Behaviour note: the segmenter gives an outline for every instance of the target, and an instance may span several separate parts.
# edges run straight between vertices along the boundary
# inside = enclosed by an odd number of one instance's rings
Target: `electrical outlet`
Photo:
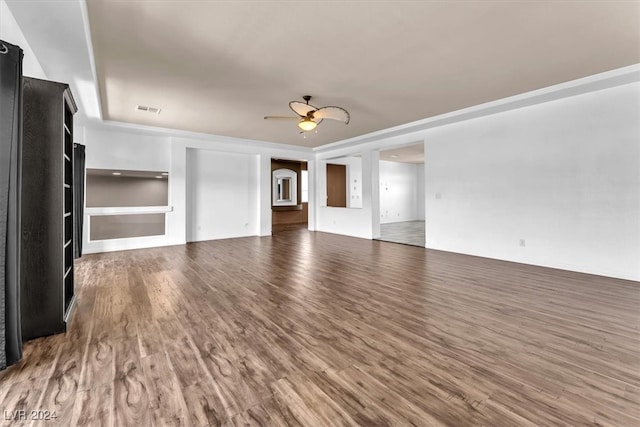
[[[526,242],[525,239],[520,239],[519,242],[520,247],[524,247],[526,246]]]

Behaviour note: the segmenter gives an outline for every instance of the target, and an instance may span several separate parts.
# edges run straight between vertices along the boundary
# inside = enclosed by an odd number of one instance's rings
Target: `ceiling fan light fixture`
[[[316,127],[326,119],[330,119],[348,124],[350,120],[350,116],[347,110],[341,107],[335,106],[327,106],[318,108],[310,104],[311,96],[305,95],[303,98],[305,102],[295,101],[289,102],[289,107],[297,116],[292,117],[288,116],[264,116],[265,119],[297,120],[299,128],[304,132],[317,131]]]
[[[299,128],[303,130],[304,131],[310,131],[316,128],[317,124],[317,123],[308,117],[306,117],[301,120],[300,120],[298,124]]]

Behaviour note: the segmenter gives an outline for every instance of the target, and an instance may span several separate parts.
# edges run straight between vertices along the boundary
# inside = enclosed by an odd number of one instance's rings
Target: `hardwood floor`
[[[380,236],[378,240],[417,246],[424,248],[425,246],[425,220],[417,220],[415,221],[407,221],[383,224],[380,225]]]
[[[307,230],[308,228],[308,224],[309,223],[305,222],[304,223],[282,224],[272,224],[272,234],[276,234],[281,232],[285,232],[297,230]]]
[[[469,426],[559,425],[640,426],[640,328],[640,283],[630,282],[303,230],[279,233],[270,238],[241,238],[161,248],[85,256],[77,264],[78,304],[67,333],[28,342],[23,361],[0,374],[0,403],[3,425],[159,426],[164,425],[226,426],[431,425]],[[49,422],[11,421],[17,410],[55,411],[57,419]]]

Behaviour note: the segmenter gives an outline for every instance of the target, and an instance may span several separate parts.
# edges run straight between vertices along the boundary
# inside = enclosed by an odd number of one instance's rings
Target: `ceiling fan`
[[[295,101],[289,102],[289,108],[298,115],[294,117],[290,116],[265,116],[264,120],[298,120],[298,126],[304,133],[312,130],[325,119],[336,120],[348,124],[350,119],[349,112],[340,107],[334,106],[327,106],[318,108],[308,103],[312,98],[309,94],[302,97],[305,102]]]

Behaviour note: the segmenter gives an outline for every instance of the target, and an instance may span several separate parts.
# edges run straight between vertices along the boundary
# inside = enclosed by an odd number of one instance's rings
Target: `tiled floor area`
[[[381,236],[378,240],[424,247],[425,245],[425,221],[407,221],[405,222],[401,222],[385,224],[381,224]]]

